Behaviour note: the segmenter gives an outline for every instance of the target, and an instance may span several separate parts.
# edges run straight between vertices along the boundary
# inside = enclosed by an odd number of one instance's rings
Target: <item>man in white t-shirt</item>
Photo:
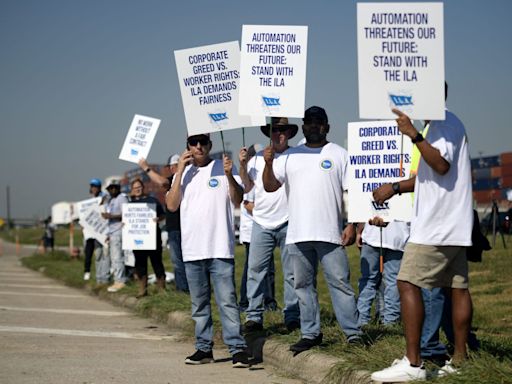
[[[318,345],[323,341],[320,326],[320,310],[316,288],[316,273],[320,262],[330,291],[337,320],[350,343],[361,343],[361,331],[357,324],[357,311],[354,291],[349,282],[350,271],[345,247],[354,243],[356,235],[354,225],[349,224],[344,230],[342,226],[343,191],[346,187],[347,151],[334,143],[329,143],[326,138],[329,131],[328,116],[323,108],[314,106],[305,111],[303,129],[307,144],[297,147],[291,148],[274,161],[274,151],[272,147],[267,147],[264,152],[265,166],[263,174],[264,189],[269,192],[275,191],[284,184],[288,199],[289,221],[286,242],[290,257],[293,261],[295,289],[299,300],[301,329],[302,338],[289,349],[296,354]]]
[[[420,341],[424,312],[421,288],[445,287],[451,294],[453,306],[453,320],[455,335],[455,349],[452,362],[457,363],[466,358],[466,344],[471,322],[472,305],[468,287],[468,268],[466,256],[466,247],[470,246],[473,221],[472,202],[472,187],[469,151],[465,129],[462,123],[453,113],[446,111],[445,121],[431,121],[425,139],[416,129],[407,115],[393,108],[400,131],[414,142],[421,154],[417,177],[396,183],[394,188],[389,184],[385,184],[374,191],[374,199],[381,204],[396,193],[414,192],[414,204],[410,238],[406,246],[398,279],[399,288],[406,341],[406,355],[390,367],[372,374],[372,379],[378,381],[405,381],[423,379],[427,376],[420,355]],[[455,371],[451,361],[440,372],[448,373]]]
[[[182,252],[192,305],[192,317],[195,322],[196,352],[186,358],[185,363],[195,365],[213,362],[213,324],[210,301],[212,287],[220,314],[223,339],[233,357],[233,367],[240,368],[249,367],[249,356],[245,351],[247,347],[246,343],[240,332],[240,314],[236,299],[234,279],[234,243],[233,204],[242,203],[243,189],[235,177],[236,172],[230,159],[224,155],[223,161],[211,159],[209,155],[212,145],[209,134],[201,134],[187,137],[187,148],[180,157],[177,171],[170,190],[166,196],[166,204],[168,209],[174,213],[180,207]]]
[[[241,148],[239,158],[241,167],[240,174],[246,191],[255,188],[255,198],[252,216],[254,221],[251,239],[247,286],[247,294],[249,301],[249,305],[247,309],[247,320],[245,324],[245,333],[263,330],[264,297],[264,286],[273,258],[274,249],[279,246],[280,250],[284,281],[284,321],[287,328],[290,332],[300,327],[300,313],[297,295],[294,288],[293,265],[286,244],[286,236],[288,225],[288,205],[286,192],[284,186],[273,192],[266,192],[263,185],[262,176],[265,165],[262,150],[247,162],[247,149]],[[294,137],[298,130],[297,124],[289,124],[287,117],[272,117],[272,130],[270,124],[260,127],[263,134],[271,138],[272,146],[276,158],[285,153],[289,147],[288,140]]]

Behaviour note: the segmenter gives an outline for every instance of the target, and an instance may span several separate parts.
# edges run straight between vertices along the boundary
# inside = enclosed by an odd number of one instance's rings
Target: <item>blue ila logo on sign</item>
[[[401,95],[397,95],[389,94],[390,99],[393,104],[398,107],[403,106],[405,106],[414,105],[412,98],[412,96]]]
[[[323,170],[328,170],[332,169],[333,165],[333,162],[331,160],[327,159],[321,161],[320,166]]]
[[[143,245],[144,243],[144,241],[140,239],[134,239],[135,246],[136,245]]]
[[[133,148],[132,148],[130,152],[132,154],[130,155],[136,156],[138,154],[138,150],[137,150]]]
[[[216,188],[218,187],[220,183],[218,179],[213,177],[208,180],[208,186],[211,188]]]
[[[209,113],[209,117],[210,117],[212,121],[217,122],[221,121],[226,120],[228,119],[227,112],[223,112],[225,113]]]
[[[280,99],[278,98],[268,97],[262,96],[263,101],[266,106],[280,106]]]

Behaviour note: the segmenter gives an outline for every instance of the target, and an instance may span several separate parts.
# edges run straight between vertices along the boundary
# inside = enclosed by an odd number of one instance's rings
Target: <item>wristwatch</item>
[[[423,135],[419,132],[418,133],[415,137],[416,138],[411,139],[412,143],[415,144],[420,142],[424,140],[424,139]]]
[[[149,167],[145,169],[145,172],[148,173],[151,171],[151,168]]]
[[[394,194],[398,194],[401,195],[400,187],[399,182],[393,182],[392,185],[392,187]]]

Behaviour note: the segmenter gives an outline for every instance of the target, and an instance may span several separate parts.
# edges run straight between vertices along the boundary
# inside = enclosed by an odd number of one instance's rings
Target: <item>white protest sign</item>
[[[265,125],[265,119],[262,114],[258,117],[244,116],[239,115],[238,111],[240,52],[238,41],[224,43],[174,51],[175,58],[186,121],[188,134],[192,135],[252,126]]]
[[[79,222],[83,229],[84,239],[93,238],[100,242],[102,245],[106,246],[107,244],[106,240],[108,235],[108,221],[101,216],[103,210],[100,204],[102,197],[98,197],[76,202],[78,212]]]
[[[427,120],[445,120],[444,71],[443,3],[357,3],[358,64],[359,84],[359,113],[361,119],[386,119],[395,117],[391,111],[392,108],[400,109],[412,118]]]
[[[155,222],[156,214],[156,206],[152,203],[128,203],[122,205],[122,220],[123,224],[122,235],[122,248],[126,250],[156,250],[156,227],[157,223]]]
[[[71,202],[60,202],[52,205],[51,212],[52,224],[58,225],[61,224],[70,224],[72,220],[72,215],[73,215],[72,211],[73,203]]]
[[[411,163],[412,145],[410,139],[402,136],[395,121],[356,122],[348,123],[348,151],[349,155],[348,178],[348,222],[367,222],[370,218],[377,216],[381,217],[387,222],[394,220],[410,221],[412,216],[412,200],[410,194],[396,195],[381,206],[374,202],[372,191],[384,183],[390,183],[408,178]]]
[[[137,163],[142,157],[147,159],[153,141],[161,121],[161,120],[154,118],[136,114],[133,119],[119,156],[119,159],[130,162]]]
[[[243,114],[254,115],[295,117],[299,118],[304,117],[308,26],[302,26],[247,25],[243,25],[241,48],[239,113]]]

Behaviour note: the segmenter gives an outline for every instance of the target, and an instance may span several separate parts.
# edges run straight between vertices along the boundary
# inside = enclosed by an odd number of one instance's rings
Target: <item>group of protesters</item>
[[[397,194],[415,192],[412,223],[399,222],[385,223],[378,216],[365,223],[349,223],[343,227],[343,194],[347,192],[348,152],[327,139],[330,128],[327,112],[322,107],[313,106],[305,110],[302,127],[305,143],[292,148],[287,142],[298,134],[299,127],[284,117],[272,117],[271,123],[261,127],[261,132],[270,139],[270,145],[258,152],[242,148],[239,153],[240,171],[225,154],[222,160],[211,159],[212,142],[209,134],[197,134],[187,137],[187,150],[168,159],[173,174],[168,179],[157,173],[142,158],[139,164],[152,180],[168,190],[165,200],[169,240],[177,290],[190,293],[196,340],[195,352],[184,360],[188,364],[213,363],[213,324],[210,304],[212,289],[220,314],[223,339],[233,357],[233,367],[250,367],[251,359],[244,335],[264,330],[263,315],[273,299],[274,249],[279,246],[284,283],[284,324],[288,331],[300,330],[300,339],[289,347],[294,356],[322,343],[319,302],[317,292],[317,271],[320,263],[329,290],[336,319],[349,345],[365,346],[364,327],[370,322],[372,302],[381,295],[379,313],[385,326],[403,322],[406,339],[406,354],[390,367],[372,374],[372,379],[384,382],[426,379],[425,359],[439,360],[439,375],[452,373],[466,356],[466,344],[476,348],[478,343],[470,331],[472,308],[468,287],[466,249],[470,246],[473,221],[469,153],[464,126],[453,113],[446,111],[446,120],[427,122],[420,133],[403,112],[396,110],[398,129],[415,144],[411,178],[379,187],[373,193],[376,203],[382,204]],[[110,195],[104,217],[109,220],[109,245],[115,281],[108,291],[120,290],[125,284],[120,261],[121,205],[129,200],[121,194],[118,182],[114,181],[107,188]],[[244,215],[252,221],[252,232],[243,242],[246,246],[246,267],[240,304],[237,299],[234,274],[234,230],[233,207],[240,205]],[[151,260],[160,288],[165,288],[160,241],[157,250],[136,252],[136,271],[140,284],[139,296],[147,295],[147,257]],[[361,248],[361,275],[358,299],[350,283],[350,272],[346,248],[355,243]],[[132,201],[151,202],[157,206],[157,217],[163,218],[164,212],[157,201],[144,195],[142,180],[132,181]],[[449,359],[446,347],[438,340],[441,322],[454,345],[453,360]],[[86,240],[86,256],[102,247],[95,241]],[[241,326],[240,311],[246,311],[246,322]],[[100,193],[95,188],[91,180],[91,194]],[[382,272],[379,267],[380,255],[384,259]],[[98,282],[105,278],[97,274]]]

